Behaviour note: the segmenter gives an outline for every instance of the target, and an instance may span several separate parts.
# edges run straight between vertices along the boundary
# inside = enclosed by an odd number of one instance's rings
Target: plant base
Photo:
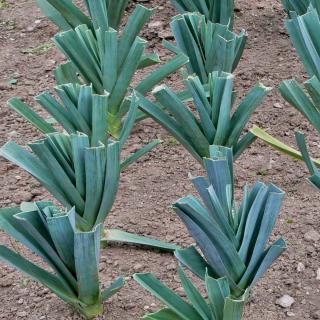
[[[103,315],[103,304],[101,303],[98,304],[85,306],[81,306],[77,305],[78,306],[73,306],[76,310],[83,318],[87,320],[94,319],[99,316]]]

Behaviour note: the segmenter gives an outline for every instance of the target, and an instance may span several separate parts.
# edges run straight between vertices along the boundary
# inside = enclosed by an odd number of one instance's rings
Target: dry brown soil
[[[276,184],[285,190],[287,195],[274,236],[284,235],[288,242],[288,249],[257,286],[246,309],[245,319],[255,320],[300,319],[320,319],[320,281],[316,281],[316,271],[320,266],[320,242],[307,242],[304,236],[308,231],[320,229],[319,208],[320,194],[307,183],[308,173],[305,166],[273,151],[257,141],[236,163],[236,181],[238,195],[245,182],[253,183],[257,179]],[[137,126],[128,144],[126,152],[131,152],[154,138],[161,138],[165,143],[122,174],[120,190],[117,201],[107,225],[168,241],[184,246],[193,243],[184,227],[169,207],[175,200],[193,191],[187,176],[188,172],[200,173],[201,169],[189,155],[153,121],[147,120]],[[306,131],[313,153],[319,154],[319,137],[305,119],[282,100],[276,89],[282,80],[294,77],[302,81],[305,77],[304,70],[295,53],[283,25],[285,16],[279,0],[237,0],[236,29],[244,28],[248,31],[249,39],[245,54],[236,73],[236,83],[240,98],[258,81],[275,88],[255,114],[250,124],[256,124],[268,130],[287,143],[294,144],[294,130]],[[32,127],[7,108],[6,101],[13,96],[19,96],[31,103],[34,96],[45,90],[52,90],[54,85],[52,71],[64,57],[55,49],[31,50],[43,44],[51,44],[50,39],[58,30],[43,17],[37,8],[34,0],[0,0],[0,146],[11,138],[23,145],[41,136]],[[126,287],[105,305],[105,316],[100,319],[121,320],[136,320],[147,312],[157,310],[158,302],[135,283],[131,277],[134,272],[153,272],[172,288],[182,293],[177,273],[177,263],[171,255],[128,246],[111,246],[102,251],[101,274],[102,283],[107,285],[119,275],[127,277],[128,281]],[[20,273],[0,263],[0,319],[78,319],[77,315],[46,289],[32,281],[26,280]],[[21,170],[0,159],[0,207],[9,206],[25,201],[41,200],[49,197],[36,181]],[[153,21],[162,22],[159,27],[148,26],[142,35],[151,42],[151,49],[159,52],[164,61],[169,55],[161,46],[161,37],[168,37],[170,19],[175,13],[168,0],[141,1],[148,6],[159,6]],[[285,294],[291,295],[296,301],[290,309],[283,309],[275,304],[275,300]],[[13,242],[4,234],[0,232],[0,242],[15,248],[25,254],[30,255],[24,248]],[[175,87],[179,78],[174,76],[167,82]],[[297,272],[298,263],[304,263],[305,271]],[[11,79],[17,79],[16,84],[7,84]]]

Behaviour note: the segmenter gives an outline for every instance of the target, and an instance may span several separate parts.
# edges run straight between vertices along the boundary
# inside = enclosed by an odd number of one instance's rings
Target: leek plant
[[[311,78],[304,83],[304,88],[295,80],[287,80],[282,83],[280,87],[280,91],[284,99],[305,116],[320,134],[320,46],[320,42],[318,36],[320,29],[320,19],[315,9],[311,7],[305,15],[295,17],[286,21],[286,25],[291,39],[302,62],[306,70]]]
[[[35,99],[42,107],[46,111],[52,116],[51,122],[58,123],[67,133],[72,134],[79,132],[86,134],[89,138],[90,145],[94,147],[98,146],[100,142],[105,143],[109,139],[108,128],[110,113],[108,112],[109,108],[109,94],[105,93],[101,95],[94,94],[91,86],[81,85],[76,82],[57,86],[55,90],[60,100],[59,102],[52,94],[45,92],[35,98]],[[14,110],[41,132],[47,134],[58,132],[59,131],[38,113],[18,98],[13,98],[8,101],[9,107]],[[136,120],[137,112],[137,100],[135,96],[131,96],[129,111],[124,119],[119,138],[120,150],[124,146]],[[125,169],[139,158],[159,144],[160,140],[156,140],[147,145],[126,159],[121,165],[121,170]]]
[[[213,72],[209,77],[209,81],[208,86],[202,84],[199,78],[190,76],[185,82],[187,87],[193,98],[193,108],[195,112],[176,94],[172,90],[165,86],[158,87],[154,92],[157,104],[137,93],[140,108],[162,126],[182,144],[190,153],[193,157],[203,164],[203,157],[210,157],[210,145],[214,144],[232,147],[236,159],[256,138],[251,132],[243,134],[244,129],[253,113],[257,107],[270,90],[270,88],[265,87],[261,84],[256,85],[233,112],[236,95],[233,90],[234,75],[226,73]]]
[[[31,152],[11,141],[4,145],[0,150],[0,155],[28,172],[35,178],[68,210],[75,208],[77,227],[80,231],[89,232],[98,225],[104,223],[110,212],[114,203],[118,189],[121,168],[120,157],[120,143],[110,140],[103,143],[99,139],[96,146],[91,146],[89,137],[82,133],[68,135],[61,133],[51,133],[41,140],[30,144]],[[137,243],[170,251],[175,250],[177,246],[123,232],[119,230],[105,230],[103,241],[116,241]]]
[[[128,4],[129,0],[97,0],[93,1],[87,0],[83,1],[90,16],[88,16],[70,0],[36,0],[39,7],[48,18],[61,29],[66,31],[70,29],[74,29],[80,25],[85,24],[94,32],[99,28],[105,29],[112,28],[118,30],[124,12]]]
[[[237,207],[234,198],[233,150],[224,147],[210,146],[210,158],[203,159],[208,178],[196,177],[191,179],[202,200],[203,204],[195,197],[191,195],[176,202],[172,207],[184,223],[201,250],[203,257],[195,247],[176,251],[176,256],[180,263],[200,278],[205,279],[206,271],[211,276],[218,278],[226,277],[228,279],[232,296],[239,297],[243,295],[247,289],[252,288],[258,280],[286,248],[285,241],[281,238],[268,247],[268,241],[279,213],[284,196],[284,192],[275,186],[258,182],[250,189],[245,185],[242,203]]]
[[[191,75],[196,74],[200,79],[202,83],[208,83],[209,74],[215,71],[222,71],[232,73],[236,68],[243,53],[247,38],[247,33],[243,30],[239,35],[229,30],[228,26],[212,22],[206,20],[205,16],[195,13],[190,13],[179,15],[174,18],[171,24],[171,28],[176,41],[176,46],[164,41],[164,45],[170,50],[177,54],[182,51],[190,59],[187,65],[188,73]]]
[[[213,278],[206,274],[205,279],[205,285],[208,297],[207,301],[201,294],[198,289],[187,276],[184,270],[180,266],[179,271],[181,282],[187,297],[190,302],[187,302],[151,274],[135,274],[134,278],[138,283],[161,301],[166,307],[155,313],[144,316],[143,319],[150,320],[226,320],[238,320],[242,318],[243,310],[245,303],[247,299],[247,295],[243,295],[240,299],[231,298],[229,284],[226,278],[217,279]]]
[[[292,19],[286,19],[285,25],[289,33],[292,42],[306,70],[310,77],[317,76],[320,80],[320,62],[319,64],[320,57],[319,40],[317,36],[320,29],[320,19],[317,12],[315,8],[311,6],[306,14],[299,16],[295,15]]]
[[[59,66],[55,71],[55,75],[58,85],[69,84],[69,83],[91,85],[94,93],[102,96],[106,91],[109,95],[108,106],[108,129],[111,136],[115,139],[119,139],[124,123],[124,119],[130,108],[131,91],[133,87],[142,94],[147,94],[157,85],[188,62],[188,58],[182,52],[148,75],[139,84],[133,84],[136,71],[161,63],[158,55],[154,53],[146,53],[147,42],[138,36],[142,28],[152,15],[154,10],[138,5],[128,20],[127,24],[121,33],[115,29],[118,25],[124,9],[129,1],[100,0],[84,1],[92,18],[86,16],[69,0],[38,0],[38,4],[49,17],[65,31],[58,34],[54,37],[54,41],[58,48],[66,57],[69,61]],[[136,117],[138,121],[145,118],[144,114],[138,113]]]
[[[51,268],[52,272],[47,271],[16,252],[0,244],[0,259],[6,262],[49,289],[78,312],[86,319],[92,319],[103,313],[103,303],[124,286],[124,278],[119,278],[108,288],[101,292],[98,271],[99,271],[100,249],[101,225],[97,225],[92,231],[86,232],[78,231],[76,227],[76,212],[73,207],[68,213],[62,212],[51,203],[41,203],[29,204],[25,203],[19,208],[0,209],[0,228],[40,257]]]
[[[58,133],[53,133],[48,135],[43,139],[30,144],[31,152],[11,141],[4,145],[0,150],[0,155],[25,170],[33,176],[65,207],[69,210],[74,207],[77,214],[77,226],[80,231],[89,231],[99,224],[103,223],[110,211],[115,200],[119,184],[120,170],[119,142],[108,141],[105,145],[100,141],[97,146],[90,147],[90,141],[88,136],[82,133],[74,134],[70,135]]]
[[[108,129],[110,133],[115,139],[119,138],[121,131],[123,117],[127,114],[130,104],[128,94],[130,91],[130,87],[134,87],[139,92],[144,95],[151,91],[158,84],[168,76],[183,66],[188,62],[188,58],[182,54],[176,56],[156,70],[149,74],[137,85],[132,84],[137,70],[144,68],[159,62],[158,57],[154,55],[146,55],[145,50],[148,42],[142,39],[138,35],[142,27],[152,14],[154,12],[142,6],[137,6],[121,35],[116,31],[112,29],[96,29],[96,36],[87,25],[80,25],[74,29],[60,33],[54,37],[54,41],[59,49],[70,61],[66,64],[61,66],[56,72],[56,76],[58,84],[62,84],[77,81],[88,85],[92,84],[94,92],[102,95],[105,91],[109,93],[109,122]]]
[[[168,309],[161,310],[158,314],[146,316],[146,319],[166,319],[165,315],[172,315],[172,319],[192,320],[197,319],[227,320],[240,319],[243,307],[250,290],[285,249],[286,244],[282,237],[268,247],[268,242],[278,216],[284,196],[284,192],[275,186],[257,182],[251,190],[245,185],[243,200],[239,207],[235,204],[234,196],[233,153],[231,149],[218,146],[210,146],[210,158],[205,158],[204,162],[207,173],[207,179],[203,177],[192,178],[193,183],[199,193],[203,204],[195,196],[190,195],[176,202],[172,207],[184,223],[200,249],[202,254],[194,247],[178,250],[174,253],[180,264],[205,281],[208,294],[208,302],[202,297],[180,268],[180,277],[187,295],[192,305],[186,303],[152,276],[148,274],[135,276],[136,280],[168,306]]]
[[[221,24],[228,25],[231,30],[233,28],[234,18],[234,0],[170,0],[175,7],[180,13],[191,12],[198,12],[205,16],[207,20],[212,22]]]

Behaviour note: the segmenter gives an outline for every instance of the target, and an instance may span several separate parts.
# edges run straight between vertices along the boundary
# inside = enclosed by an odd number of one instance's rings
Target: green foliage
[[[35,99],[42,107],[46,111],[50,114],[55,122],[62,126],[65,131],[70,134],[80,132],[88,135],[92,141],[92,145],[97,146],[100,140],[103,144],[108,137],[107,133],[108,127],[108,94],[98,95],[93,94],[92,86],[88,86],[70,83],[68,84],[57,86],[55,90],[60,100],[59,102],[50,92],[45,92],[35,98]],[[56,132],[56,129],[52,126],[43,118],[38,114],[33,112],[31,107],[27,105],[17,98],[14,98],[8,101],[8,105],[14,110],[35,126],[38,130],[45,134]],[[132,108],[136,108],[135,103],[133,103]]]
[[[171,24],[171,28],[176,41],[177,47],[165,42],[165,46],[170,50],[176,53],[182,52],[188,56],[190,61],[187,65],[188,73],[191,75],[196,74],[200,79],[202,83],[208,83],[209,75],[214,71],[222,71],[232,73],[236,68],[243,53],[247,37],[244,29],[239,36],[233,32],[229,30],[228,26],[207,21],[204,16],[196,13],[188,13],[190,14],[179,15],[174,18]]]
[[[283,153],[288,155],[294,159],[303,160],[306,164],[312,176],[309,179],[309,180],[313,186],[320,190],[320,172],[318,168],[320,167],[320,160],[316,160],[311,158],[309,154],[308,149],[306,145],[305,138],[303,134],[298,132],[296,134],[296,138],[298,146],[301,152],[296,151],[295,149],[287,145],[270,135],[266,132],[258,127],[254,127],[254,128],[250,130],[254,135],[275,149]]]
[[[75,134],[80,131],[89,137],[91,146],[99,146],[100,142],[105,143],[109,137],[108,128],[112,117],[109,112],[109,94],[105,93],[101,95],[94,94],[91,86],[81,85],[77,83],[71,83],[62,85],[56,87],[55,90],[60,100],[59,102],[54,96],[47,92],[43,93],[34,99],[42,106],[42,108],[52,116],[52,120],[60,125],[68,134]],[[53,133],[57,131],[50,123],[28,105],[16,97],[8,101],[9,107],[13,109],[40,131],[45,134]],[[119,134],[120,149],[124,146],[136,120],[137,110],[136,96],[131,96],[129,111],[126,116],[122,121],[121,131]],[[122,170],[126,168],[131,164],[158,145],[161,142],[157,140],[149,144],[129,157],[122,165]]]
[[[64,65],[57,70],[56,74],[57,82],[61,84],[77,81],[88,85],[92,84],[94,93],[103,94],[105,91],[109,93],[109,124],[108,128],[110,133],[114,138],[118,139],[121,131],[123,117],[128,111],[130,104],[128,94],[131,90],[133,80],[137,70],[159,62],[158,56],[153,55],[146,55],[145,50],[147,45],[146,41],[138,37],[138,35],[142,27],[151,15],[153,11],[141,6],[137,6],[121,36],[115,30],[111,29],[106,30],[100,29],[96,30],[96,35],[89,29],[87,25],[81,25],[72,30],[61,33],[55,36],[54,40],[59,49],[64,53],[71,63]],[[150,74],[136,86],[133,87],[142,94],[145,95],[169,75],[179,69],[188,62],[188,58],[182,54],[180,54]],[[81,75],[78,80],[77,74]]]
[[[0,149],[0,155],[17,165],[31,174],[65,207],[69,210],[75,206],[76,213],[77,227],[83,231],[90,231],[97,225],[104,222],[110,211],[115,200],[118,188],[120,171],[119,142],[115,142],[109,141],[104,144],[100,141],[97,146],[90,146],[89,137],[82,133],[69,135],[56,133],[52,133],[47,135],[45,139],[38,141],[29,145],[33,152],[31,153],[14,142],[9,142]]]
[[[319,133],[320,131],[320,50],[320,43],[318,35],[320,30],[320,19],[315,9],[311,8],[308,13],[302,16],[297,16],[292,19],[286,21],[286,26],[290,35],[290,37],[311,79],[310,79],[304,83],[305,91],[296,80],[287,80],[283,82],[280,88],[280,91],[285,100],[287,101],[306,117]]]
[[[203,85],[198,77],[189,77],[186,81],[186,85],[193,98],[193,109],[189,108],[188,104],[183,101],[180,97],[167,87],[163,86],[157,89],[154,94],[158,104],[152,102],[138,93],[140,108],[161,125],[185,147],[199,162],[203,164],[203,157],[210,157],[210,145],[215,144],[234,148],[233,149],[236,158],[254,141],[255,136],[251,133],[243,135],[243,131],[251,116],[257,107],[268,93],[270,89],[260,84],[253,88],[234,111],[235,94],[233,90],[233,83],[234,77],[232,74],[215,72],[210,75],[208,87]],[[197,114],[191,110],[197,110]]]
[[[280,87],[280,91],[285,100],[288,102],[301,113],[302,113],[320,134],[320,80],[315,76],[310,79],[304,83],[306,93],[296,80],[287,80],[282,83]]]
[[[85,24],[94,32],[99,28],[106,30],[110,27],[117,30],[118,29],[123,15],[129,1],[130,0],[97,0],[93,1],[85,0],[83,1],[89,13],[89,17],[78,7],[70,0],[37,0],[37,4],[45,15],[62,30],[74,29],[80,25]]]
[[[320,28],[320,19],[317,12],[314,8],[310,8],[306,14],[301,16],[295,16],[291,19],[286,20],[285,24],[290,36],[292,42],[304,66],[310,77],[317,76],[318,79],[320,79],[320,51],[319,40],[318,36]]]
[[[250,131],[258,138],[268,144],[272,147],[281,152],[288,155],[297,160],[303,160],[303,157],[301,153],[285,144],[280,141],[269,134],[265,131],[258,127],[254,126]],[[313,162],[318,166],[320,166],[320,161],[312,159]]]
[[[205,16],[207,20],[216,23],[227,25],[232,29],[234,20],[234,0],[170,0],[173,4],[180,13],[191,12],[198,12]]]
[[[310,5],[317,9],[318,12],[320,12],[320,4],[318,0],[282,0],[283,5],[289,16],[293,17],[297,15],[303,15],[307,12]]]
[[[181,282],[189,302],[187,302],[161,282],[151,274],[135,274],[133,278],[147,290],[161,301],[167,307],[154,314],[147,314],[143,319],[150,320],[237,320],[242,318],[243,309],[247,298],[247,293],[238,299],[231,298],[231,294],[227,278],[215,279],[206,274],[205,279],[205,285],[208,296],[207,302],[202,296],[198,289],[187,276],[183,269],[179,268]]]
[[[309,154],[305,140],[305,136],[301,133],[297,132],[296,135],[296,139],[303,158],[312,176],[309,179],[309,180],[313,186],[320,190],[320,171],[316,165],[317,163],[314,162],[311,158]]]
[[[153,143],[134,154],[122,163],[120,163],[120,142],[105,139],[103,130],[95,130],[95,134],[91,138],[83,133],[69,135],[55,132],[47,134],[45,138],[30,145],[32,153],[21,147],[14,142],[9,142],[0,149],[0,155],[25,170],[32,175],[68,210],[75,207],[77,228],[82,231],[90,231],[97,225],[104,222],[110,213],[117,194],[121,169],[125,168],[146,152],[158,142]],[[105,230],[103,239],[103,243],[114,242],[124,242],[137,244],[172,252],[179,247],[160,241],[117,230]],[[100,131],[101,138],[97,138]],[[104,143],[102,137],[106,140]]]
[[[111,241],[137,245],[146,246],[150,248],[153,248],[160,249],[163,251],[167,251],[171,252],[181,248],[179,246],[169,243],[165,243],[161,241],[148,238],[134,234],[133,234],[119,230],[113,229],[108,229],[105,233],[105,237],[101,240],[103,243],[107,243]]]
[[[242,318],[243,309],[251,288],[285,249],[286,245],[282,237],[268,247],[269,239],[277,219],[283,199],[284,193],[274,185],[267,186],[262,183],[257,182],[250,192],[247,185],[244,190],[244,198],[240,206],[236,206],[234,199],[233,155],[231,149],[218,146],[210,146],[210,158],[203,159],[208,178],[201,177],[191,178],[202,199],[203,204],[196,198],[190,195],[174,204],[173,208],[184,223],[201,250],[201,255],[194,246],[183,250],[176,250],[175,255],[182,266],[187,268],[204,281],[208,296],[207,301],[187,276],[182,267],[180,267],[180,279],[189,302],[185,301],[151,274],[135,274],[133,278],[167,307],[156,313],[147,315],[143,319],[154,320],[238,320]]]
[[[14,208],[0,209],[0,228],[25,246],[31,251],[41,257],[46,264],[51,268],[53,273],[43,269],[12,250],[2,245],[0,247],[0,259],[11,265],[48,288],[87,319],[91,319],[103,313],[103,302],[118,291],[124,284],[124,280],[120,278],[114,282],[110,288],[101,293],[98,273],[99,269],[101,225],[97,225],[92,231],[84,233],[77,230],[76,225],[76,213],[73,207],[68,213],[59,211],[58,207],[53,207],[52,203],[23,204],[21,208]]]
[[[311,6],[306,14],[297,17],[297,14],[291,14],[292,18],[287,20],[286,24],[290,37],[305,68],[311,78],[305,82],[303,87],[295,80],[287,80],[283,81],[280,87],[281,94],[286,101],[302,114],[313,126],[320,134],[320,43],[318,35],[320,30],[320,20],[317,11]],[[318,188],[320,188],[320,174],[317,168],[320,164],[320,161],[315,160],[310,158],[308,152],[303,134],[297,133],[296,136],[299,148],[301,153],[274,138],[258,127],[250,131],[262,140],[278,150],[287,154],[296,159],[305,161],[312,175],[310,179],[311,183]]]
[[[191,235],[197,243],[202,252],[202,256],[194,246],[183,250],[177,250],[175,254],[180,263],[200,278],[205,279],[207,273],[215,279],[228,278],[232,297],[241,297],[247,290],[252,288],[258,280],[285,249],[286,245],[282,237],[268,247],[268,241],[276,222],[284,196],[283,191],[273,185],[266,185],[258,181],[251,190],[245,185],[243,199],[241,205],[237,206],[234,199],[234,187],[232,150],[225,147],[211,146],[211,158],[204,159],[204,163],[207,174],[207,179],[203,177],[192,178],[193,183],[201,197],[203,204],[195,197],[191,195],[180,200],[172,206],[187,227]]]
[[[284,99],[304,116],[320,134],[320,54],[319,39],[318,35],[320,30],[320,19],[316,10],[311,6],[307,13],[301,16],[293,15],[293,18],[286,21],[286,25],[292,41],[308,73],[311,78],[304,82],[304,88],[295,80],[287,80],[282,83],[280,87],[280,91]],[[307,165],[313,177],[309,179],[314,186],[320,189],[320,174],[318,169],[319,163],[310,158],[303,134],[297,132],[296,136],[301,155],[298,156],[303,159]],[[287,152],[290,148],[286,147],[282,149],[289,155],[293,155],[296,153]]]
[[[138,70],[160,63],[159,57],[155,53],[145,54],[147,42],[137,36],[154,11],[138,5],[121,34],[114,30],[126,6],[128,1],[105,0],[101,1],[84,1],[90,13],[90,18],[86,16],[70,0],[38,0],[39,5],[47,15],[65,31],[55,36],[54,40],[58,47],[70,61],[61,65],[56,69],[55,74],[58,85],[55,90],[61,101],[46,92],[36,98],[43,108],[52,115],[53,121],[59,124],[69,133],[83,132],[91,138],[97,129],[103,144],[110,136],[114,139],[119,141],[122,149],[136,121],[143,119],[147,116],[137,109],[136,99],[131,94],[133,87],[142,94],[146,94],[169,75],[179,69],[188,62],[188,58],[181,53],[149,75],[137,85],[133,85],[135,75]],[[16,111],[43,133],[50,133],[57,130],[30,107],[17,98],[13,98],[9,102],[10,107]],[[147,145],[124,161],[122,168],[123,170],[159,144],[158,140]],[[100,140],[95,139],[95,145]],[[105,128],[104,137],[102,132]]]

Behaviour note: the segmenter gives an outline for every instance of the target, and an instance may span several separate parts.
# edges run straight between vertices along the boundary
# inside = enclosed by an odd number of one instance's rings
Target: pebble
[[[148,25],[149,28],[158,28],[163,27],[163,23],[160,21],[156,21],[154,22],[150,22]]]
[[[163,39],[170,40],[174,39],[174,38],[170,30],[164,30],[159,33],[159,37]]]
[[[278,109],[282,109],[284,107],[279,103],[275,103],[273,106],[273,107]]]
[[[319,267],[316,273],[316,280],[320,280],[320,269]]]
[[[8,287],[13,285],[13,280],[10,278],[2,278],[0,282],[0,287]]]
[[[305,267],[303,263],[299,262],[297,266],[297,270],[298,272],[302,272],[305,271]]]
[[[140,272],[144,270],[144,265],[140,263],[139,263],[135,265],[134,266],[133,268],[135,272]]]
[[[126,303],[124,307],[125,310],[130,310],[135,308],[136,307],[135,303]]]
[[[174,263],[167,265],[166,269],[169,271],[177,269],[176,268],[176,264]]]
[[[294,317],[295,315],[295,313],[289,311],[285,314],[289,317]]]
[[[22,312],[17,312],[17,316],[20,317],[25,317],[29,314],[25,311],[20,311]]]
[[[313,230],[309,231],[304,235],[305,240],[311,242],[316,242],[320,240],[320,235],[317,231]]]
[[[31,192],[25,191],[20,191],[16,193],[16,196],[15,196],[18,202],[28,202],[32,200],[33,198],[33,196]]]
[[[276,304],[284,308],[289,308],[295,301],[293,297],[292,299],[292,297],[288,295],[285,295],[280,298],[276,300]]]
[[[14,130],[10,132],[6,135],[10,138],[9,139],[15,138],[19,136],[19,133],[16,131]]]

